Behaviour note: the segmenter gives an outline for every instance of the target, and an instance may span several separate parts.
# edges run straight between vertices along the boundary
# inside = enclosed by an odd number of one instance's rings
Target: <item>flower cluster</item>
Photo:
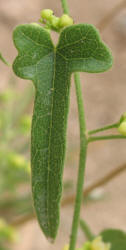
[[[102,241],[102,237],[100,236],[96,237],[92,242],[86,242],[81,248],[75,249],[78,250],[110,250],[111,244],[109,243],[105,243]],[[65,250],[69,250],[69,245],[67,245],[62,249]]]
[[[118,128],[119,133],[125,136],[126,136],[126,111],[121,117]]]
[[[59,32],[65,27],[73,24],[73,20],[69,15],[65,14],[64,14],[60,17],[56,17],[53,13],[53,11],[49,9],[45,9],[41,11],[41,17],[39,21],[43,24],[45,24],[45,28],[49,30],[53,30]]]

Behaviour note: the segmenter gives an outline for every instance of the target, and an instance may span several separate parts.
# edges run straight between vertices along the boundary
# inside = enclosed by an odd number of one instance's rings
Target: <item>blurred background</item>
[[[77,113],[77,108],[74,84],[72,78],[71,91],[66,161],[64,172],[64,185],[60,227],[58,235],[54,245],[50,245],[45,238],[38,225],[34,216],[31,195],[30,172],[30,136],[31,120],[34,96],[34,89],[31,82],[17,78],[14,74],[11,68],[6,66],[0,62],[0,250],[10,249],[15,250],[60,250],[69,240],[73,210],[73,198],[75,192],[76,178],[77,174],[79,150],[79,131]],[[93,74],[81,73],[82,87],[85,106],[86,120],[88,129],[94,129],[109,124],[117,122],[120,118],[121,114],[126,111],[126,1],[116,0],[87,0],[83,1],[69,0],[69,6],[71,15],[76,23],[91,23],[97,26],[100,30],[102,39],[108,44],[112,51],[114,59],[114,64],[111,70],[105,73],[99,74]],[[94,142],[89,145],[86,172],[85,188],[87,192],[85,196],[81,211],[81,217],[86,220],[95,234],[105,228],[118,228],[126,230],[126,176],[125,172],[126,166],[126,140],[115,140],[113,141],[104,141]],[[0,50],[5,58],[12,63],[17,53],[12,40],[12,32],[16,25],[24,23],[37,22],[40,16],[40,10],[47,8],[53,9],[55,15],[61,16],[62,12],[60,0],[53,1],[49,0],[0,0]],[[78,247],[85,241],[83,232],[79,229],[78,238]],[[57,35],[53,34],[54,41],[57,39]]]

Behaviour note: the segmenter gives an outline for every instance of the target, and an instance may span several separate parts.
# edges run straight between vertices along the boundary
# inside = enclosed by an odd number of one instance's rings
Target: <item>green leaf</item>
[[[34,84],[36,92],[32,125],[31,148],[32,183],[32,188],[34,204],[39,223],[47,238],[55,239],[59,224],[59,216],[60,202],[62,190],[62,178],[64,162],[66,142],[66,133],[69,104],[70,80],[71,75],[74,71],[97,72],[105,71],[111,67],[112,63],[112,58],[111,53],[107,47],[101,42],[98,32],[92,25],[84,24],[70,26],[64,29],[61,34],[56,49],[53,44],[48,31],[38,25],[30,24],[20,25],[15,29],[13,39],[19,54],[13,65],[14,72],[20,77],[26,79],[31,79]]]
[[[120,231],[122,230],[114,229],[107,229],[103,231],[99,234],[102,236],[103,241],[107,243],[108,242],[112,243],[111,244],[111,249],[109,250],[126,250],[126,232]]]
[[[98,30],[92,25],[86,24],[78,24],[80,25],[76,25],[70,26],[63,30],[63,31],[60,36],[59,45],[58,43],[57,49],[58,53],[67,61],[69,62],[69,67],[71,72],[83,72],[96,73],[105,71],[109,69],[112,65],[113,59],[112,61],[112,56],[110,51],[102,41],[101,41]]]

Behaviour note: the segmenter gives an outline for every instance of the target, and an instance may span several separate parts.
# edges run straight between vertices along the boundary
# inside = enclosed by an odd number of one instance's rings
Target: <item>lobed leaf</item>
[[[110,51],[105,44],[101,41],[100,36],[98,31],[93,25],[85,24],[77,24],[79,25],[74,25],[70,26],[63,30],[60,36],[59,43],[57,47],[57,52],[61,54],[65,59],[65,60],[69,61],[70,69],[71,72],[81,72],[96,73],[103,72],[107,70],[111,67],[113,62],[111,53]]]
[[[111,67],[112,63],[112,58],[111,53],[107,47],[101,41],[97,30],[92,25],[82,24],[70,26],[64,29],[61,33],[57,47],[55,48],[50,37],[50,34],[45,29],[38,25],[30,24],[25,24],[17,27],[14,32],[13,39],[19,54],[15,60],[13,66],[13,70],[19,77],[32,80],[36,91],[33,117],[32,122],[31,145],[31,157],[32,179],[32,189],[34,205],[39,223],[47,238],[55,239],[59,224],[59,216],[60,202],[62,190],[62,178],[64,163],[66,140],[66,136],[67,120],[69,105],[70,79],[72,72],[78,71],[91,72],[95,73],[105,71]]]

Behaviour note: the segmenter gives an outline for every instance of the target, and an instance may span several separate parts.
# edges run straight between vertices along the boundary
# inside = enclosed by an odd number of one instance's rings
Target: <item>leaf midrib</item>
[[[49,182],[50,176],[50,158],[51,146],[52,130],[53,113],[54,97],[55,83],[56,69],[55,65],[56,67],[56,50],[54,47],[54,68],[53,79],[52,83],[53,93],[52,97],[51,112],[51,118],[50,125],[49,140],[49,145],[48,149],[49,147],[48,163],[48,169],[47,184],[47,214],[48,222],[48,226],[50,233],[51,236],[51,229],[50,231],[51,227],[50,229],[49,216],[50,214],[48,208],[49,208],[49,204],[50,196],[49,198],[50,191],[49,193],[50,180]]]

